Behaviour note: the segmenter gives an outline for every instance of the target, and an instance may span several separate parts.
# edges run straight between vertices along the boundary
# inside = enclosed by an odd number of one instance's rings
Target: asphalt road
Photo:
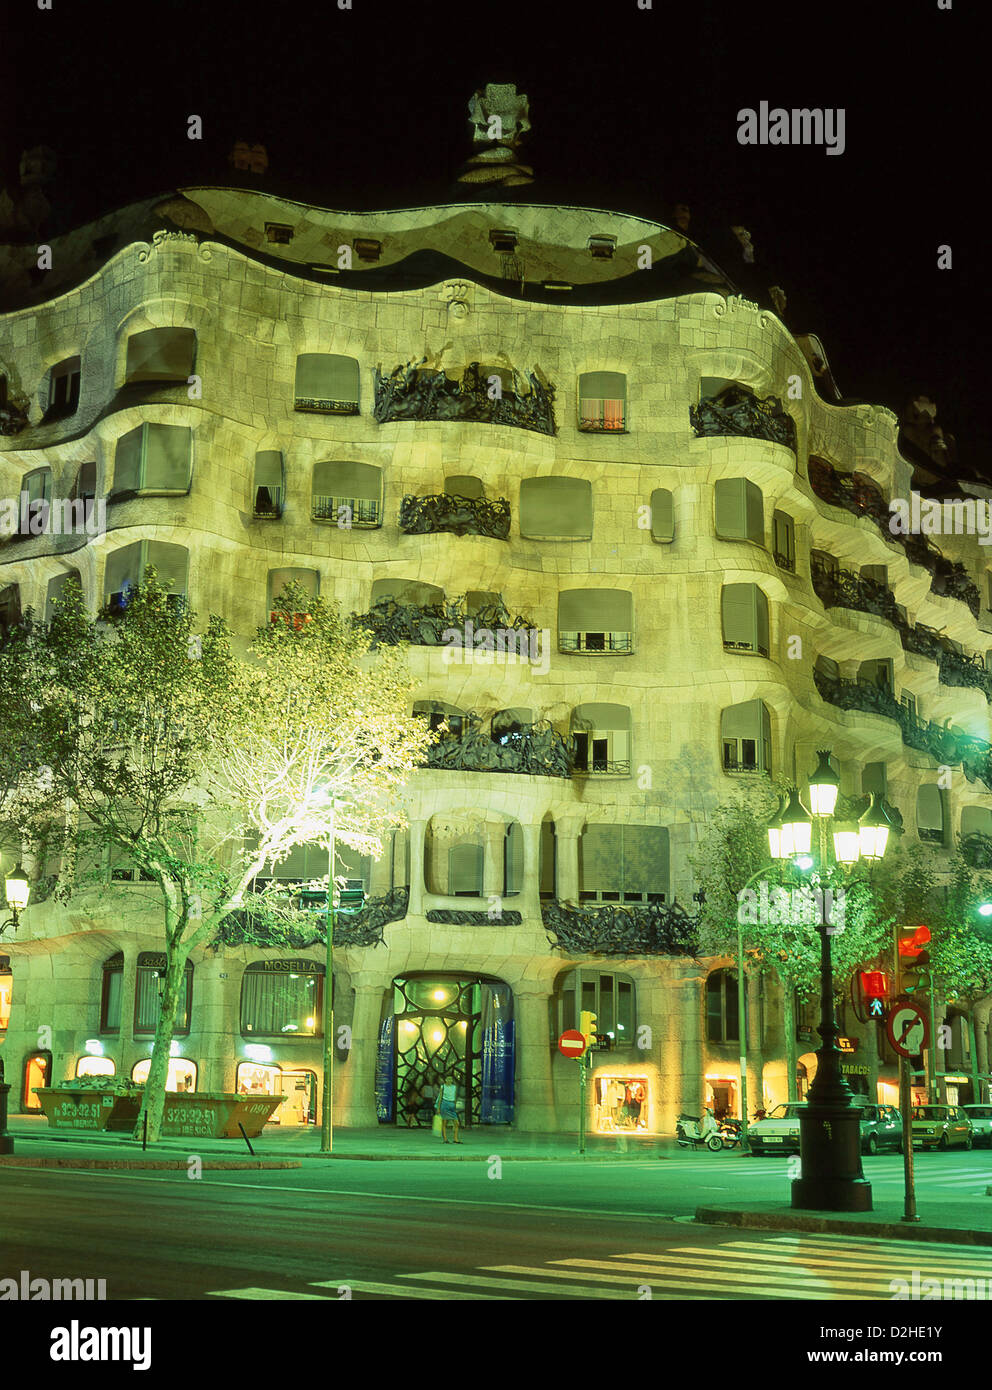
[[[992,1277],[992,1250],[916,1245],[846,1236],[801,1236],[694,1226],[687,1221],[699,1203],[785,1199],[789,1174],[784,1159],[747,1159],[730,1153],[594,1165],[577,1159],[550,1163],[518,1161],[469,1163],[306,1160],[300,1170],[216,1173],[190,1180],[185,1174],[8,1169],[0,1177],[3,1222],[0,1278],[28,1269],[35,1278],[105,1278],[109,1299],[607,1299],[892,1298],[890,1282],[919,1267],[938,1277]],[[976,1224],[992,1227],[992,1198],[983,1196],[992,1167],[988,1150],[969,1154],[921,1155],[918,1164],[921,1212],[927,1217],[951,1201],[969,1200]],[[899,1197],[902,1159],[882,1156],[864,1162],[877,1194]]]

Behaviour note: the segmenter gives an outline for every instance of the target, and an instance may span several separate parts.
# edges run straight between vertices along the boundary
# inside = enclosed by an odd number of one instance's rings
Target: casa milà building
[[[575,1068],[554,1043],[589,1008],[614,1046],[595,1055],[587,1095],[590,1127],[652,1134],[708,1103],[740,1114],[734,959],[694,956],[692,852],[735,784],[767,773],[802,779],[829,746],[846,793],[884,795],[911,837],[950,847],[958,833],[992,833],[988,784],[980,777],[937,781],[956,749],[926,739],[948,724],[989,740],[989,556],[972,535],[941,538],[942,561],[887,530],[887,499],[910,496],[916,465],[899,450],[897,418],[885,407],[834,400],[824,359],[733,283],[683,229],[596,208],[540,204],[518,150],[523,97],[505,139],[480,147],[450,203],[362,214],[304,204],[249,186],[187,187],[134,204],[51,238],[51,268],[41,273],[34,243],[2,246],[0,477],[3,495],[105,500],[102,535],[6,535],[0,543],[0,621],[47,610],[74,573],[92,610],[127,593],[151,562],[201,614],[221,613],[242,638],[273,616],[290,577],[367,619],[382,641],[404,639],[419,688],[416,712],[444,728],[429,765],[412,776],[410,820],[377,861],[338,857],[347,882],[336,940],[335,1019],[351,1031],[334,1070],[336,1124],[401,1123],[411,1081],[446,1075],[462,1084],[467,1121],[549,1132],[576,1128]],[[160,909],[125,863],[107,862],[105,890],[60,905],[41,878],[17,931],[0,941],[0,1037],[13,1110],[34,1108],[33,1086],[95,1069],[140,1076],[155,1032]],[[177,1089],[283,1091],[279,1124],[315,1122],[321,1079],[322,944],[275,950],[241,937],[237,924],[190,962],[169,1083]],[[750,1105],[787,1098],[782,999],[769,984],[748,978]],[[954,1026],[962,1099],[988,1099],[990,1000]],[[847,1070],[858,1090],[895,1102],[895,1058],[865,1043]],[[327,864],[301,848],[277,872],[288,880],[320,877]],[[800,1017],[802,1064],[816,1048],[809,1014]],[[848,1017],[842,1031],[865,1042],[868,1032]]]

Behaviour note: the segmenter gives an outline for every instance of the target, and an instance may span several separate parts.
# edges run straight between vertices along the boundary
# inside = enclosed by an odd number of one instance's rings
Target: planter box
[[[91,1130],[131,1130],[135,1122],[141,1105],[141,1095],[120,1095],[110,1091],[101,1091],[97,1088],[82,1090],[66,1090],[56,1087],[34,1089],[51,1129]]]
[[[235,1093],[166,1093],[161,1134],[194,1138],[199,1137],[240,1137],[239,1122],[243,1127],[248,1137],[257,1137],[274,1112],[286,1097],[281,1094],[259,1098]]]

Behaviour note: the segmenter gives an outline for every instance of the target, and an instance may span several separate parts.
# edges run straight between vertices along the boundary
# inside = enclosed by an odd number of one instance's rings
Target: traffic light
[[[931,932],[927,926],[921,925],[900,935],[898,945],[900,979],[901,993],[908,995],[924,992],[930,982],[930,954],[926,947],[931,942]]]
[[[885,1005],[889,996],[889,979],[884,971],[859,971],[860,992],[865,1013],[868,1019],[884,1017]]]
[[[589,1011],[582,1011],[580,1014],[580,1026],[579,1030],[585,1038],[587,1049],[593,1048],[596,1044],[596,1031],[597,1015]]]

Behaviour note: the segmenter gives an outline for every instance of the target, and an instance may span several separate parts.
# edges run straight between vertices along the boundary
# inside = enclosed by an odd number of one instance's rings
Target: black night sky
[[[670,223],[673,203],[692,207],[691,235],[740,283],[728,225],[740,222],[751,231],[760,272],[788,294],[787,326],[820,335],[845,398],[879,401],[898,412],[920,392],[937,400],[939,423],[957,438],[962,469],[992,475],[978,320],[985,299],[964,241],[985,179],[987,139],[975,125],[983,85],[977,13],[965,0],[943,11],[936,0],[840,0],[826,6],[782,0],[697,0],[638,9],[637,0],[516,5],[446,0],[356,0],[343,12],[334,0],[230,4],[215,0],[51,0],[52,10],[38,10],[38,0],[7,0],[0,185],[14,187],[20,150],[44,142],[59,156],[52,231],[181,184],[237,182],[225,158],[236,138],[267,145],[272,191],[333,208],[384,208],[487,197],[454,180],[470,149],[465,105],[472,91],[490,81],[511,81],[529,95],[533,130],[523,149],[537,176],[522,198],[629,211]],[[771,106],[846,108],[846,151],[836,157],[817,147],[741,147],[737,142],[737,110]],[[203,117],[203,142],[185,138],[190,113]],[[936,269],[940,244],[953,248],[953,270]]]

